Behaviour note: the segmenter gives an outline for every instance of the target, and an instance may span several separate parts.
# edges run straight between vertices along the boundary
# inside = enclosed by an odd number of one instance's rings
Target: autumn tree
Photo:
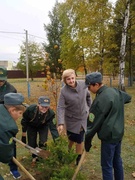
[[[85,75],[87,73],[87,69],[92,70],[98,70],[102,71],[103,59],[104,59],[105,49],[107,45],[107,38],[106,38],[108,23],[110,23],[111,13],[111,4],[106,0],[98,0],[93,1],[81,0],[67,0],[61,7],[61,20],[63,24],[62,44],[61,51],[61,58],[63,61],[63,63],[66,67],[67,68],[71,67],[75,69],[77,69],[81,66],[83,66],[85,71]]]
[[[132,0],[130,6],[130,13],[129,22],[128,31],[127,46],[127,53],[126,55],[128,63],[129,61],[129,66],[127,67],[129,67],[128,71],[129,81],[129,85],[132,86],[133,84],[133,80],[135,80],[135,60],[134,62],[135,56],[135,1]]]
[[[115,77],[115,76],[119,74],[119,56],[121,40],[122,28],[124,19],[123,18],[121,15],[124,11],[124,4],[120,5],[119,4],[117,0],[116,6],[113,10],[112,23],[109,24],[108,29],[109,30],[107,35],[108,37],[107,56],[108,62],[107,67],[111,70],[113,77],[114,79]]]
[[[54,64],[57,69],[58,58],[62,63],[62,68],[72,68],[76,70],[83,68],[85,74],[89,71],[100,71],[114,76],[118,75],[119,71],[119,64],[121,41],[122,31],[124,20],[124,15],[126,4],[126,0],[117,0],[116,7],[113,7],[111,3],[107,0],[67,0],[62,3],[60,3],[55,7],[50,15],[51,19],[51,23],[47,26],[44,27],[47,32],[49,44],[45,45],[46,49],[49,53],[47,62],[51,70]],[[131,22],[131,31],[128,30],[127,43],[130,50],[129,52],[126,45],[126,52],[125,57],[129,59],[133,58],[133,50],[131,51],[133,47],[134,41],[134,30],[133,19]],[[133,62],[129,60],[126,60],[125,72],[128,73],[128,68],[132,67]],[[132,39],[130,40],[129,36],[129,31]]]
[[[44,66],[43,68],[44,63],[42,62],[45,62],[45,53],[43,47],[39,44],[35,42],[31,42],[33,41],[27,43],[29,44],[27,46],[28,50],[28,58],[29,70],[28,68],[29,72],[29,75],[33,81],[34,76],[37,72],[39,70],[43,70]],[[26,42],[23,42],[21,46],[20,47],[20,55],[19,62],[17,64],[17,68],[23,70],[26,75]]]
[[[127,15],[127,1],[129,4],[129,1],[123,0],[117,0],[117,2],[114,11],[114,17],[113,22],[109,28],[110,32],[111,32],[110,41],[108,49],[111,52],[108,55],[110,59],[110,64],[112,64],[114,68],[114,74],[121,74],[120,78],[119,87],[121,86],[121,80],[123,85],[124,83],[124,76],[129,77],[129,84],[132,85],[133,67],[133,57],[135,47],[134,46],[134,23],[135,25],[134,20],[135,16],[134,15],[134,7],[133,9],[135,2],[133,1],[132,0],[130,5],[131,7],[128,11],[130,10],[129,16],[128,13]],[[128,22],[129,22],[127,27],[127,19],[125,18],[128,15]],[[124,40],[123,42],[123,38],[124,36]],[[120,62],[122,62],[121,64],[120,66]],[[120,71],[122,70],[123,72]],[[124,41],[124,45],[123,43]],[[124,50],[123,48],[124,46]]]
[[[124,79],[125,73],[124,75],[125,65],[125,58],[126,50],[125,52],[126,48],[127,32],[128,25],[129,21],[130,5],[130,0],[126,0],[126,6],[124,14],[124,20],[121,39],[120,53],[119,58],[120,58],[119,65],[119,71],[120,69],[119,78],[119,87],[120,89],[125,91],[125,84]]]
[[[93,51],[93,61],[98,64],[97,69],[97,70],[101,72],[103,75],[103,72],[107,73],[107,72],[110,72],[110,70],[108,71],[107,70],[108,65],[107,67],[108,60],[107,56],[108,52],[107,53],[108,42],[109,26],[112,22],[112,5],[107,1],[109,0],[102,0],[98,1],[94,1],[91,5],[93,8],[93,12],[92,16],[94,16],[94,26],[95,26],[93,34],[93,39],[95,46],[94,44]],[[94,15],[95,13],[95,17]]]

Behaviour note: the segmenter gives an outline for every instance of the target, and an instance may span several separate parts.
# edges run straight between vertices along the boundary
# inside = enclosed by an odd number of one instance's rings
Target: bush
[[[56,139],[54,143],[54,141],[48,141],[47,146],[47,151],[48,149],[51,153],[48,159],[44,160],[43,158],[38,164],[38,168],[41,172],[42,170],[42,177],[47,180],[60,180],[58,179],[64,180],[68,180],[72,179],[72,177],[74,173],[76,166],[75,167],[75,162],[77,155],[78,154],[74,153],[74,149],[71,149],[71,151],[68,151],[67,143],[68,145],[67,138],[65,137],[60,137]],[[79,175],[79,179],[85,179],[80,176],[82,175]]]

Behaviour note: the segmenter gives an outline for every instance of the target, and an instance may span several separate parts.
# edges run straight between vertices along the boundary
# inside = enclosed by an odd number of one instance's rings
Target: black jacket
[[[51,120],[52,122],[55,116],[55,114],[53,110],[49,109],[48,110],[45,114],[41,115],[40,115],[38,107],[36,104],[33,104],[29,106],[23,114],[23,117],[21,121],[22,127],[22,131],[25,132],[27,131],[27,126],[37,127],[37,128],[42,126],[44,125],[48,125]]]

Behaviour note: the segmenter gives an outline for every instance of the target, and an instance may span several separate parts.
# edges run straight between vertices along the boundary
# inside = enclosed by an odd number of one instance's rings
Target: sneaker
[[[14,179],[18,179],[21,178],[21,174],[17,171],[19,170],[14,170],[10,171],[10,174],[12,174]]]

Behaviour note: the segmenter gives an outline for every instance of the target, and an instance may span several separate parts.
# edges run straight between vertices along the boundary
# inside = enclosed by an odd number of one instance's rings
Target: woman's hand
[[[59,125],[57,129],[59,134],[60,135],[61,135],[64,129],[64,125],[62,124],[60,125]]]

